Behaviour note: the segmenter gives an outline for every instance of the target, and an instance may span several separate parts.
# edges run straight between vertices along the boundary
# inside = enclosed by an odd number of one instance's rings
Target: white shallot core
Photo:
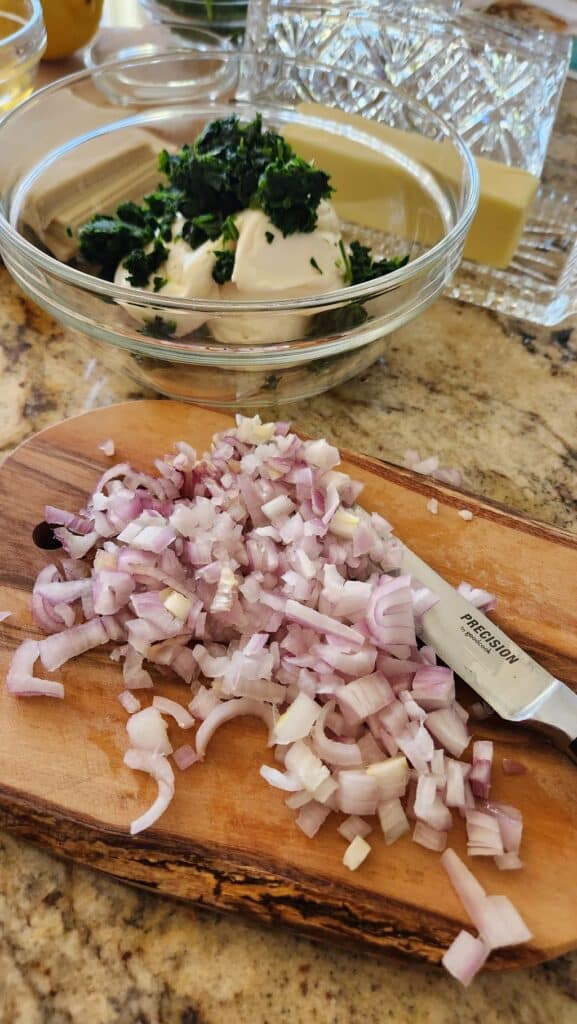
[[[468,713],[456,699],[453,671],[437,663],[436,653],[416,640],[421,616],[437,601],[434,594],[400,570],[403,549],[384,517],[357,504],[363,486],[338,469],[339,452],[324,440],[302,441],[286,423],[262,424],[257,415],[214,437],[210,452],[199,458],[187,441],[176,442],[174,453],[155,460],[155,474],[140,472],[124,461],[105,469],[80,513],[47,506],[45,516],[63,546],[62,557],[44,566],[35,583],[31,608],[37,625],[48,634],[41,641],[27,640],[14,653],[6,685],[17,696],[64,696],[62,684],[32,675],[38,657],[49,673],[88,651],[119,664],[119,700],[127,715],[127,766],[150,773],[158,784],[158,799],[131,827],[133,834],[155,823],[175,792],[170,756],[183,772],[205,758],[210,740],[222,725],[240,716],[258,717],[266,725],[273,766],[261,765],[262,784],[282,791],[301,831],[311,840],[335,813],[347,816],[337,828],[349,844],[343,863],[355,871],[371,850],[366,838],[378,817],[378,843],[414,843],[440,853],[483,939],[460,939],[447,960],[464,985],[483,960],[484,947],[523,940],[526,929],[511,905],[487,894],[457,868],[446,842],[455,818],[464,817],[469,855],[494,859],[496,871],[519,869],[522,819],[515,807],[490,800],[494,755],[492,742],[477,739],[470,757]],[[412,453],[411,468],[458,486],[457,472]],[[491,610],[493,595],[463,582],[459,590],[474,606]],[[200,723],[189,743],[170,742],[167,719],[173,736]],[[171,679],[170,699],[154,691],[161,677]],[[432,498],[427,507],[436,514],[439,504]],[[100,447],[112,456],[112,441]]]
[[[172,753],[172,747],[167,735],[167,726],[159,711],[154,707],[148,707],[131,715],[126,724],[126,728],[132,747],[142,750],[146,750],[159,753],[164,755]]]

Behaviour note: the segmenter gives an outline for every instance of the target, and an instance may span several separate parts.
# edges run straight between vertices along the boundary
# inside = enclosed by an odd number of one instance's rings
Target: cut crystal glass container
[[[529,29],[509,21],[462,9],[460,0],[427,0],[416,8],[402,0],[367,0],[361,5],[345,1],[324,5],[308,0],[250,0],[245,44],[264,56],[309,57],[327,66],[336,65],[387,83],[419,100],[450,122],[475,155],[541,176],[552,130],[569,63],[570,39]],[[577,310],[577,183],[561,193],[541,187],[532,205],[518,249],[509,265],[501,271],[466,259],[447,290],[451,296],[542,324],[554,324]],[[387,116],[372,109],[369,96],[359,97],[352,91],[339,99],[343,109],[381,122]]]

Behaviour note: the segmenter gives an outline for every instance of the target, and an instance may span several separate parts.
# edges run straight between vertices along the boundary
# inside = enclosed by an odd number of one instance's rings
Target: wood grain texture
[[[351,873],[341,865],[345,843],[336,832],[334,816],[311,842],[299,831],[280,794],[270,789],[257,773],[261,762],[271,762],[261,723],[246,719],[229,723],[216,734],[204,763],[178,775],[175,800],[155,829],[131,839],[127,824],[151,801],[156,787],[145,775],[129,771],[121,761],[126,748],[125,715],[116,698],[122,686],[120,671],[102,649],[75,660],[55,674],[66,684],[66,700],[15,699],[0,687],[0,824],[54,851],[133,883],[222,910],[242,911],[268,923],[282,922],[314,936],[360,944],[373,951],[391,950],[436,963],[458,929],[468,923],[435,855],[404,838],[389,849],[375,837],[372,854],[358,872]],[[347,452],[345,469],[365,482],[364,505],[382,512],[415,550],[453,583],[465,578],[498,594],[497,622],[541,662],[577,689],[577,539],[394,467]],[[0,470],[0,608],[12,609],[13,616],[0,625],[0,671],[4,677],[13,648],[25,637],[41,635],[29,616],[29,596],[35,576],[54,554],[34,547],[30,536],[47,503],[78,509],[108,461],[96,446],[106,437],[115,437],[118,457],[144,469],[182,437],[203,451],[213,433],[231,423],[227,416],[171,402],[149,401],[109,407],[51,427],[17,449]],[[530,945],[498,951],[489,959],[489,968],[512,967],[538,962],[577,946],[577,887],[573,862],[577,843],[576,768],[537,735],[490,719],[476,733],[496,740],[494,797],[518,805],[526,818],[523,872],[502,872],[477,857],[473,869],[489,891],[511,896],[535,935]],[[530,773],[506,778],[500,768],[503,755],[523,759]],[[462,854],[466,845],[460,819],[451,834],[451,844]],[[162,682],[160,691],[177,699],[186,693],[181,684]],[[439,500],[439,516],[429,514],[425,505],[432,495]],[[465,506],[475,513],[472,522],[464,522],[456,512]],[[170,726],[174,745],[191,737]]]

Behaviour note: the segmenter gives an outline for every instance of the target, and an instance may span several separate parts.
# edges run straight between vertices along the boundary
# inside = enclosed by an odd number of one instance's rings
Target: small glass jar
[[[0,0],[0,115],[13,107],[32,93],[40,60],[45,49],[47,40],[41,6],[39,0],[12,0],[8,3],[4,3]]]

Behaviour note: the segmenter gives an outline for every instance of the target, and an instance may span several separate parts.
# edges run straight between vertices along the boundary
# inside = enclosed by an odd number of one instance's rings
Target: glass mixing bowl
[[[312,63],[231,51],[194,51],[189,49],[145,59],[111,64],[74,75],[37,93],[0,123],[0,247],[8,270],[31,298],[58,320],[106,346],[112,361],[140,382],[172,397],[214,406],[267,405],[317,394],[364,370],[382,353],[382,338],[423,311],[444,289],[457,266],[478,200],[478,178],[472,156],[453,129],[424,106],[381,82]],[[207,122],[234,113],[246,121],[261,113],[265,124],[286,135],[297,151],[333,174],[334,197],[345,241],[357,238],[381,257],[409,256],[408,265],[376,280],[322,294],[238,301],[169,298],[142,290],[123,288],[82,271],[76,263],[75,229],[95,213],[112,213],[120,200],[139,199],[159,182],[155,153],[191,141]],[[372,121],[348,123],[347,114],[363,114]],[[381,135],[369,134],[380,121]]]

